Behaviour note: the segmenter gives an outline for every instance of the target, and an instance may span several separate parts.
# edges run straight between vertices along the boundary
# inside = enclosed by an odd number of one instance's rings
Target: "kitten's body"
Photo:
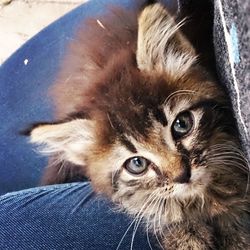
[[[178,27],[165,9],[158,3],[146,7],[139,16],[137,28],[137,17],[117,11],[107,20],[92,20],[83,35],[79,35],[78,42],[73,43],[69,55],[65,61],[62,72],[52,91],[56,105],[58,118],[66,120],[52,124],[38,125],[31,132],[32,142],[46,145],[45,150],[56,157],[57,169],[65,162],[79,166],[90,179],[95,190],[106,194],[129,213],[143,219],[154,232],[162,236],[162,243],[166,249],[250,249],[249,236],[249,213],[248,168],[247,163],[241,151],[234,120],[231,116],[230,104],[223,90],[219,88],[212,78],[199,64],[195,50],[182,34],[178,31]],[[143,172],[137,173],[132,159],[143,160],[148,164]],[[192,123],[192,127],[185,135],[178,132],[180,121]],[[59,182],[51,175],[48,183]]]

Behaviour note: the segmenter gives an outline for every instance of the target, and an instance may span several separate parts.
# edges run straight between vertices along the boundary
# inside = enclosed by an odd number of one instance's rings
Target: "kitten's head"
[[[137,48],[135,52],[130,48],[122,48],[108,60],[103,70],[96,73],[92,84],[82,93],[82,101],[73,115],[69,115],[65,121],[47,124],[41,124],[33,128],[31,132],[31,142],[44,145],[43,151],[52,154],[57,154],[61,161],[68,161],[82,166],[96,190],[107,194],[120,203],[131,213],[142,214],[148,218],[161,214],[168,222],[181,221],[184,217],[187,209],[200,210],[205,207],[212,213],[219,212],[220,202],[219,198],[244,192],[243,184],[238,181],[247,181],[238,172],[245,167],[244,159],[241,155],[236,137],[235,127],[229,103],[223,91],[217,86],[209,75],[199,64],[194,50],[190,44],[178,30],[180,24],[176,24],[165,9],[159,4],[155,4],[146,7],[139,16]]]

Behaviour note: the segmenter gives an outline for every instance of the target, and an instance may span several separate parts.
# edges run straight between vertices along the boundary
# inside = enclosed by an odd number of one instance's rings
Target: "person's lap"
[[[119,249],[123,250],[128,249],[156,249],[156,239],[151,235],[147,235],[146,231],[140,227],[137,230],[137,224],[133,223],[133,218],[129,218],[125,213],[117,211],[117,208],[107,199],[94,193],[89,183],[73,183],[69,184],[65,184],[34,188],[7,194],[0,197],[0,249],[23,249],[27,250],[32,249],[96,249]]]

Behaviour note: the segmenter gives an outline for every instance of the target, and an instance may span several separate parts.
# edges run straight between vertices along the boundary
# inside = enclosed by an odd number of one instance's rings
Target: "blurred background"
[[[0,65],[14,52],[23,44],[29,39],[45,27],[74,8],[89,0],[0,0]]]

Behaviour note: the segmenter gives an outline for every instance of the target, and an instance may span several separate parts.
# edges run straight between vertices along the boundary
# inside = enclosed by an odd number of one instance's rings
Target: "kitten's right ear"
[[[85,160],[88,155],[90,148],[94,143],[95,127],[95,122],[90,120],[84,119],[77,119],[70,121],[61,123],[53,124],[39,124],[30,129],[30,142],[41,146],[41,152],[49,155],[60,154],[63,160],[71,162],[78,165],[85,165]]]
[[[193,65],[196,60],[196,54],[194,49],[187,39],[182,34],[179,30],[180,26],[185,22],[176,23],[173,17],[171,16],[163,5],[159,3],[155,3],[144,8],[138,18],[138,32],[137,51],[136,55],[138,68],[143,71],[153,71],[166,72],[173,76],[177,76],[182,75]]]

